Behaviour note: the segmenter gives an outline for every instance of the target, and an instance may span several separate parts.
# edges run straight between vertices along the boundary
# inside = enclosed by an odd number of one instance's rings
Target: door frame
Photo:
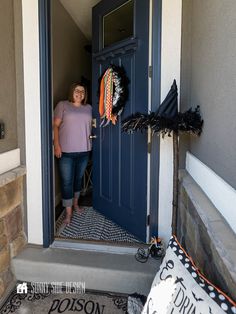
[[[151,38],[152,36],[151,53],[151,63],[152,67],[151,74],[151,111],[156,111],[160,105],[161,97],[161,43],[162,21],[162,0],[150,0],[152,8],[152,31]],[[149,185],[150,189],[149,194],[150,192],[149,212],[150,216],[149,223],[150,221],[149,240],[151,236],[158,236],[158,221],[159,199],[159,169],[160,161],[159,163],[160,149],[160,137],[155,134],[152,138],[151,142],[150,165],[150,181]]]
[[[51,73],[52,69],[51,62],[51,1],[45,0],[38,0],[39,20],[39,45],[40,49],[39,53],[40,63],[40,99],[41,127],[42,167],[42,188],[43,244],[45,248],[49,247],[54,241],[54,187],[53,178],[54,174],[53,167],[53,151],[52,128],[52,88]],[[151,57],[152,71],[151,105],[151,110],[155,111],[158,107],[160,103],[161,73],[161,8],[162,0],[149,0],[152,7],[152,50]],[[150,215],[149,220],[151,224],[150,232],[150,236],[154,235],[158,235],[158,204],[159,198],[158,194],[159,188],[159,137],[155,136],[152,139],[151,146],[149,174],[150,183],[149,184],[149,206],[148,211]]]
[[[51,1],[45,0],[38,0],[39,28],[39,48],[40,70],[40,105],[41,135],[42,181],[42,202],[43,234],[43,247],[47,248],[51,245],[54,239],[54,185],[53,178],[54,174],[53,167],[54,164],[53,159],[53,150],[52,127],[52,86],[51,75],[52,71],[51,60]]]

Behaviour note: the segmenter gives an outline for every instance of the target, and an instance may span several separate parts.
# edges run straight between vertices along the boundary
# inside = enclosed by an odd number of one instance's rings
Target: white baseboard
[[[235,209],[236,199],[236,190],[226,182],[210,168],[203,163],[193,155],[189,152],[187,152],[186,159],[186,169],[192,177],[197,183],[208,197],[214,205],[226,220],[234,232],[236,233],[236,213]]]

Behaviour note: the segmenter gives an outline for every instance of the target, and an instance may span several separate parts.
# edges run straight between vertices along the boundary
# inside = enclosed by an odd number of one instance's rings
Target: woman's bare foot
[[[78,203],[78,198],[74,197],[74,199],[73,206],[75,210],[76,210],[79,215],[84,209],[79,206]]]
[[[83,208],[78,205],[74,206],[74,208],[77,212],[79,215],[82,211],[83,213],[84,208]]]
[[[63,222],[65,225],[69,226],[71,222],[71,215],[66,215],[66,217]]]
[[[67,207],[66,210],[66,216],[63,222],[65,225],[69,226],[71,222],[72,214],[72,209],[71,207]]]

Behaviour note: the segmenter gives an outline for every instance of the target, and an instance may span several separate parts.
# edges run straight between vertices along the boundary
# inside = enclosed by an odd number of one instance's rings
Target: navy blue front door
[[[93,64],[92,68],[93,84],[93,114],[96,119],[97,125],[93,132],[97,137],[93,141],[93,204],[94,208],[142,240],[146,242],[147,204],[147,135],[139,133],[129,135],[121,132],[121,120],[133,113],[138,112],[147,112],[148,108],[148,33],[149,1],[145,0],[134,0],[133,13],[133,35],[127,39],[114,43],[103,48],[103,17],[128,1],[120,0],[103,0],[98,5],[93,8]],[[100,121],[98,109],[98,79],[110,64],[121,65],[125,68],[126,74],[129,80],[129,97],[122,115],[115,126],[111,124],[105,127],[99,127]]]

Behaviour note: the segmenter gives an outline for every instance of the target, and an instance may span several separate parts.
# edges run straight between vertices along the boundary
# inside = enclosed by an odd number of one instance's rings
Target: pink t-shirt
[[[79,106],[79,107],[74,106],[71,102],[67,101],[60,101],[57,105],[54,111],[54,118],[58,118],[62,120],[62,122],[59,128],[59,140],[62,152],[83,152],[90,151],[92,147],[89,137],[91,135],[92,113],[92,107],[88,104]]]

